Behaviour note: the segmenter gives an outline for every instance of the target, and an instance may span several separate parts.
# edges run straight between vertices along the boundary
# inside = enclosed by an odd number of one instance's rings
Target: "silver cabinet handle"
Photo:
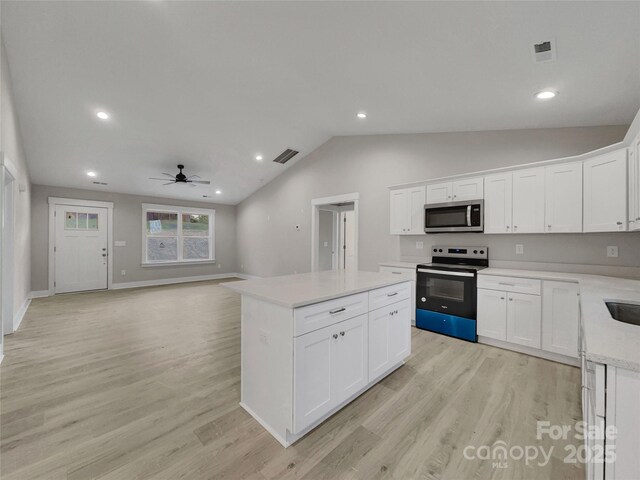
[[[509,230],[510,226],[506,226],[506,229]]]
[[[636,221],[640,220],[640,217],[638,217],[637,219],[636,217]]]
[[[342,330],[340,333],[341,336],[344,336],[345,334],[344,330],[343,332]]]
[[[506,286],[510,286],[514,287],[515,285],[514,283],[510,283],[500,282],[497,284]]]
[[[392,297],[398,294],[398,292],[395,292],[387,294],[387,297]]]
[[[517,230],[518,227],[516,226],[514,226],[514,230]]]
[[[393,271],[390,273],[395,274],[402,274],[402,272],[399,272]]]
[[[504,297],[500,297],[501,300],[504,300],[506,298]]]
[[[510,296],[509,301],[513,301],[513,297],[512,299]]]
[[[623,222],[617,221],[619,222],[616,222],[617,225],[623,225]]]
[[[547,229],[551,229],[551,225],[546,226],[549,228]]]
[[[346,309],[347,308],[343,307],[341,308],[340,308],[336,310],[330,311],[329,313],[333,315],[334,314],[335,314],[345,311]]]

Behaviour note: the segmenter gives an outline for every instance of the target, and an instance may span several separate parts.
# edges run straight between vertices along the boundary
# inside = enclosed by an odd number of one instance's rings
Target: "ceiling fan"
[[[167,173],[161,173],[169,178],[157,178],[151,177],[148,179],[155,180],[168,181],[162,185],[167,185],[181,183],[187,184],[192,187],[194,187],[198,184],[209,185],[211,181],[201,180],[192,180],[195,178],[201,178],[197,175],[193,175],[189,176],[184,175],[182,171],[185,167],[180,164],[176,166],[179,170],[179,173],[174,176],[174,175]]]

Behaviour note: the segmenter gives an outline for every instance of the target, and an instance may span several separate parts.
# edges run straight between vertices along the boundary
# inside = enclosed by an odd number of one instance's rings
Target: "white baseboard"
[[[29,298],[33,299],[34,298],[38,298],[47,297],[51,295],[51,292],[48,290],[42,290],[40,291],[31,291],[29,295]]]
[[[17,331],[22,321],[31,302],[31,298],[29,295],[25,300],[22,305],[18,311],[14,316],[13,326],[14,326],[13,332]]]
[[[141,281],[113,283],[111,287],[112,290],[157,286],[193,282],[232,278],[251,279],[260,277],[252,275],[232,272],[232,273],[215,274],[207,275],[183,277],[149,280]],[[29,299],[47,297],[54,294],[48,290],[42,290],[40,291],[32,291],[29,296]]]
[[[138,288],[142,287],[166,285],[202,281],[232,278],[242,278],[241,274],[233,273],[225,273],[223,274],[216,274],[196,276],[171,278],[150,280],[130,282],[114,283],[112,285],[112,289],[117,290],[117,289]]]
[[[482,336],[478,336],[478,343],[484,344],[533,356],[573,366],[579,367],[581,363],[579,359],[534,348],[511,343]]]

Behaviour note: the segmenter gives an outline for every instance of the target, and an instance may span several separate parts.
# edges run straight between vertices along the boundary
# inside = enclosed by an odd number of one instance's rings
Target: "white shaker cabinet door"
[[[516,293],[507,293],[508,300],[507,305],[507,341],[518,344],[536,348],[541,348],[541,297],[537,295],[533,295]]]
[[[579,309],[579,298],[578,285],[574,283],[551,281],[544,281],[543,286],[542,344],[544,350],[576,358],[578,357]]]
[[[333,325],[295,338],[294,343],[294,433],[302,430],[331,410],[334,405],[332,394],[332,375],[334,370],[335,346],[338,342],[337,327]]]
[[[429,204],[445,203],[453,201],[452,198],[452,182],[444,182],[446,183],[431,184],[426,186],[426,203]]]
[[[369,357],[368,364],[370,381],[375,379],[406,358],[410,353],[410,332],[410,300],[404,300],[373,311],[369,313]]]
[[[504,341],[506,338],[506,317],[507,313],[506,304],[506,293],[502,291],[498,291],[485,289],[477,289],[477,335]]]
[[[407,189],[403,189],[401,190],[394,190],[390,191],[390,234],[394,235],[397,234],[405,234],[409,228],[408,215],[409,198]]]
[[[485,208],[484,217],[484,233],[511,233],[512,219],[512,173],[502,174],[487,176],[484,181],[484,204]]]
[[[582,162],[575,162],[567,164],[553,165],[545,168],[545,221],[547,233],[557,233],[582,232],[582,204],[583,200],[582,185]]]
[[[520,170],[513,173],[513,197],[512,229],[513,233],[544,233],[545,207],[544,168],[534,168],[532,169]]]
[[[583,232],[626,231],[627,213],[627,149],[622,149],[587,160],[583,162],[584,180],[584,209]]]
[[[366,314],[345,321],[331,327],[336,331],[332,334],[331,339],[336,335],[332,359],[331,388],[335,406],[339,404],[366,386],[368,382],[368,367],[367,363],[368,341],[368,315]]]
[[[455,181],[452,184],[453,201],[461,201],[483,199],[484,197],[484,177],[473,178]]]
[[[416,234],[424,234],[424,225],[425,213],[424,209],[425,201],[425,187],[421,186],[408,189],[408,214],[409,222],[408,227],[409,231],[405,233]]]

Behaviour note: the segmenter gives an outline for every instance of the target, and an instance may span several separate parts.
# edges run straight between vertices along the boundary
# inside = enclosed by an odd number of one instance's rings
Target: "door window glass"
[[[70,229],[76,229],[77,227],[77,216],[76,212],[65,212],[65,229],[69,230]]]

